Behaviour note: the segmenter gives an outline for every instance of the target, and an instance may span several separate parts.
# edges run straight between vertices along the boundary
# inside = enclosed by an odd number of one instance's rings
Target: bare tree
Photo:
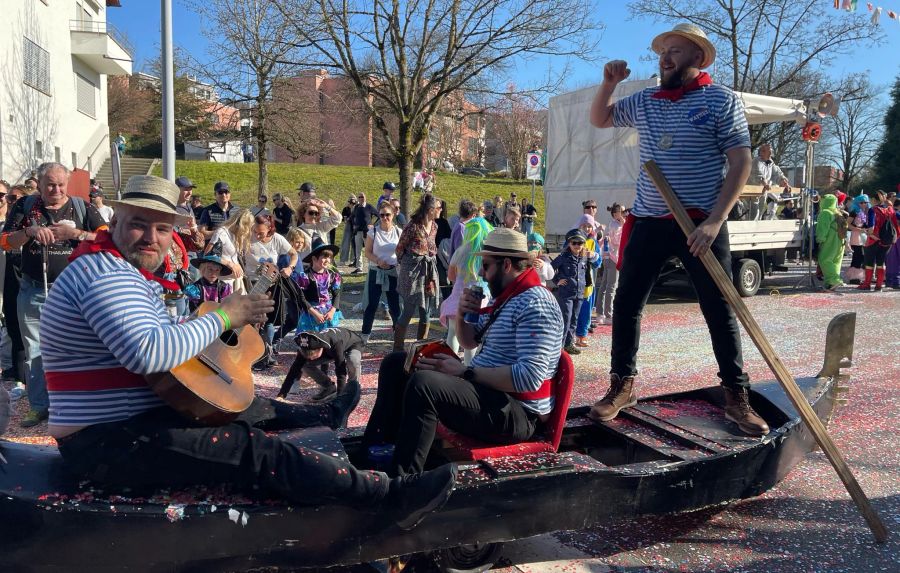
[[[267,156],[270,138],[270,111],[272,90],[276,80],[294,75],[296,67],[288,62],[294,43],[293,29],[272,3],[264,0],[229,0],[225,2],[208,2],[193,0],[188,4],[201,17],[203,34],[209,39],[209,59],[201,64],[195,61],[193,66],[196,73],[206,78],[225,96],[235,104],[248,103],[252,106],[253,135],[257,149],[260,194],[266,193],[268,184]]]
[[[601,27],[594,19],[597,7],[589,0],[408,0],[404,2],[379,0],[273,0],[293,27],[299,46],[305,50],[304,64],[336,70],[349,78],[391,153],[399,164],[400,194],[403,209],[408,211],[414,161],[427,140],[432,121],[445,98],[459,90],[501,93],[506,84],[504,76],[511,67],[532,57],[557,56],[589,57],[593,55]],[[557,84],[565,69],[560,74],[538,88]]]
[[[111,135],[120,132],[131,135],[141,133],[146,124],[154,118],[154,102],[159,99],[155,91],[144,86],[133,76],[118,76],[108,78],[107,89],[108,121]]]
[[[850,78],[846,91],[848,95],[843,98],[839,110],[838,115],[826,122],[824,126],[827,131],[833,131],[833,147],[824,157],[844,172],[839,185],[846,191],[859,186],[860,181],[873,164],[875,153],[881,140],[883,129],[884,112],[878,101],[879,90],[872,86],[867,75]]]
[[[500,98],[495,107],[488,116],[488,125],[489,139],[496,140],[508,161],[510,177],[516,179],[524,179],[526,172],[526,156],[528,152],[539,148],[545,132],[546,112],[537,108],[531,99],[518,94],[512,86],[509,91]]]
[[[808,99],[827,90],[818,70],[827,69],[835,56],[848,54],[855,47],[873,45],[882,40],[884,34],[880,27],[870,25],[864,11],[855,12],[835,11],[829,3],[818,0],[635,0],[628,6],[633,18],[648,17],[656,21],[669,22],[687,21],[700,26],[716,46],[718,55],[712,74],[721,82],[738,91],[801,99]],[[799,131],[792,124],[773,126],[751,126],[751,146],[756,147],[764,140],[782,141],[782,156],[793,156],[802,145],[798,138]]]

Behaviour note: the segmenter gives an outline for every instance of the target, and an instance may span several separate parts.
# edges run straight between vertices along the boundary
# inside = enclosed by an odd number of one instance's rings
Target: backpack
[[[437,255],[439,259],[443,265],[445,269],[449,268],[451,255],[450,251],[451,245],[451,238],[443,238],[438,246],[438,251]]]
[[[894,225],[891,220],[890,213],[888,209],[878,207],[877,213],[881,214],[883,218],[883,221],[878,233],[878,238],[881,245],[889,247],[897,241],[897,233]]]
[[[841,241],[846,240],[849,229],[850,218],[849,214],[845,211],[838,209],[834,217],[837,233]]]

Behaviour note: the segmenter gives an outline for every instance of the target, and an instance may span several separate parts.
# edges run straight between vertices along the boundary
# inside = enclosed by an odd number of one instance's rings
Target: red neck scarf
[[[103,252],[108,253],[117,258],[125,259],[124,258],[114,243],[110,233],[106,230],[101,230],[96,233],[96,237],[94,241],[82,241],[69,257],[69,262],[73,262],[79,257],[83,255],[100,253]],[[161,278],[144,269],[137,269],[145,279],[159,283],[164,289],[172,291],[179,291],[181,287],[175,282]],[[167,255],[165,258],[165,268],[166,272],[171,272],[171,263]]]
[[[482,308],[478,313],[483,314],[492,313],[495,309],[500,310],[508,300],[529,289],[538,286],[542,286],[542,282],[533,267],[521,274],[503,290],[503,292],[494,300],[493,304]]]
[[[687,84],[674,89],[661,89],[653,94],[651,98],[658,99],[667,99],[674,102],[679,100],[688,92],[696,90],[704,86],[710,85],[713,83],[710,75],[706,72],[700,72],[696,78]]]

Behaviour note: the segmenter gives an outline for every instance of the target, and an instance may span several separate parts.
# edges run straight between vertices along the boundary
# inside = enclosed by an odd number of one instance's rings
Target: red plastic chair
[[[544,426],[546,431],[543,436],[535,435],[532,440],[513,444],[501,445],[484,443],[476,439],[456,433],[441,424],[437,425],[437,434],[445,443],[445,452],[456,461],[473,461],[489,458],[512,456],[519,456],[536,453],[556,452],[561,440],[574,384],[574,367],[571,357],[562,350],[559,361],[557,371],[551,382],[555,403],[554,408]]]

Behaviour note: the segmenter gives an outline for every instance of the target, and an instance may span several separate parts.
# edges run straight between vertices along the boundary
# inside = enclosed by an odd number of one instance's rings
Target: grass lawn
[[[269,197],[278,192],[285,193],[296,207],[298,202],[297,189],[303,181],[314,182],[319,197],[332,199],[337,209],[342,209],[351,193],[365,192],[370,202],[377,200],[385,181],[398,182],[398,170],[394,168],[377,168],[280,163],[269,163]],[[215,182],[222,180],[228,182],[232,190],[233,201],[242,206],[249,206],[256,203],[258,179],[258,164],[200,162],[196,161],[176,161],[176,176],[188,176],[197,186],[194,193],[201,196],[205,205],[214,201],[213,188]],[[514,181],[438,172],[434,194],[448,203],[448,217],[456,213],[458,202],[465,198],[481,201],[500,195],[506,200],[511,192],[516,192],[520,201],[522,197],[531,198],[531,183],[527,181]],[[539,185],[536,190],[535,202],[538,212],[538,218],[535,223],[536,231],[543,232],[544,201],[542,189]],[[418,193],[410,200],[411,210],[415,207]],[[154,175],[161,175],[161,166],[156,166]]]

